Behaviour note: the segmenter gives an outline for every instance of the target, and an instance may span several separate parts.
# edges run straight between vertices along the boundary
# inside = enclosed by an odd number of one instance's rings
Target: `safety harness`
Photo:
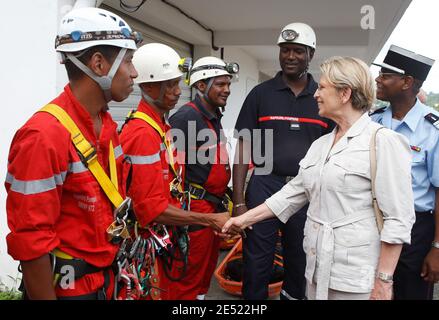
[[[185,182],[188,187],[191,199],[200,200],[205,200],[210,202],[214,204],[219,212],[223,212],[228,211],[231,213],[233,209],[232,196],[232,192],[230,188],[227,188],[225,193],[222,197],[211,193],[206,190],[202,185],[191,182],[186,180]],[[212,124],[195,104],[191,102],[187,104],[201,115],[207,125],[212,132],[216,132]],[[191,232],[203,229],[206,227],[200,226],[194,226],[189,227]],[[221,151],[217,150],[217,154]]]
[[[126,219],[128,216],[128,209],[130,205],[130,199],[123,199],[118,190],[118,184],[116,163],[113,145],[111,141],[109,147],[109,156],[110,178],[106,173],[98,161],[96,149],[89,143],[75,123],[65,110],[55,104],[49,104],[38,111],[48,113],[55,117],[70,133],[72,141],[84,166],[88,168],[116,209],[115,212],[115,221],[111,224],[107,230],[109,241],[113,243],[118,243],[121,239],[125,239],[130,236],[126,226]],[[95,273],[100,271],[104,271],[104,286],[99,292],[90,294],[91,298],[100,298],[105,299],[105,292],[110,283],[109,278],[109,270],[111,266],[101,268],[91,265],[84,260],[75,258],[57,248],[50,253],[53,258],[52,264],[54,276],[54,285],[57,285],[60,279],[64,275],[62,272],[64,266],[70,266],[74,271],[74,276],[75,280],[80,278],[87,274]]]
[[[54,104],[49,104],[38,111],[40,112],[46,112],[52,115],[70,132],[72,141],[77,151],[82,163],[87,167],[96,179],[107,196],[116,209],[125,201],[118,191],[118,187],[115,156],[111,140],[110,143],[110,153],[109,158],[110,172],[111,180],[107,175],[98,161],[96,149],[88,142],[82,133],[74,122],[64,109]]]
[[[168,279],[172,281],[179,281],[186,275],[189,246],[189,237],[187,233],[187,227],[173,227],[171,232],[167,233],[169,227],[162,224],[155,223],[142,230],[147,230],[143,235],[143,241],[151,242],[150,248],[153,258],[148,269],[150,269],[150,274],[155,275],[156,269],[156,264],[155,257],[159,257],[163,263],[163,270]],[[169,159],[169,165],[174,177],[170,184],[170,192],[173,197],[179,200],[184,210],[188,208],[190,199],[187,192],[183,191],[183,183],[181,175],[181,169],[177,170],[173,152],[172,142],[167,138],[165,133],[156,121],[146,114],[139,111],[131,111],[127,116],[124,126],[132,119],[139,119],[145,122],[155,130],[161,138]],[[150,296],[153,298],[159,298],[159,289],[157,285],[151,284]],[[171,275],[172,266],[178,268],[179,274],[178,276]],[[128,191],[131,178],[132,167],[127,180],[127,191]],[[156,283],[159,278],[155,278]]]
[[[232,190],[229,188],[227,188],[223,198],[208,192],[204,187],[198,184],[192,182],[188,182],[188,187],[191,199],[200,200],[205,200],[210,202],[214,204],[220,212],[230,211],[231,208],[233,208],[232,199]]]
[[[170,184],[170,191],[173,197],[178,199],[182,205],[185,205],[185,193],[183,189],[183,185],[181,175],[181,170],[177,171],[174,158],[172,144],[171,139],[167,138],[165,133],[156,121],[146,114],[142,112],[138,111],[131,111],[128,115],[125,123],[132,119],[139,119],[144,121],[154,129],[159,134],[166,149],[169,159],[169,166],[174,175],[174,179]]]

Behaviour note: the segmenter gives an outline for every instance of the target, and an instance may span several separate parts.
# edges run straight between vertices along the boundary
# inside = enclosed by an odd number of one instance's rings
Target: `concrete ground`
[[[222,289],[219,285],[215,277],[213,276],[208,294],[206,295],[206,299],[209,300],[241,300],[242,298],[235,296],[229,294]],[[435,284],[434,296],[433,300],[439,300],[439,284]],[[226,255],[228,251],[221,251],[220,256],[218,260],[219,263],[223,260]],[[278,296],[272,299],[278,300],[279,298]]]

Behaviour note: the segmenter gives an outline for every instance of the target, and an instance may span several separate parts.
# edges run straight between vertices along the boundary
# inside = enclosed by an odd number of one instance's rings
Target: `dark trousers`
[[[434,235],[435,222],[433,214],[427,212],[421,213],[416,212],[416,221],[412,229],[411,236],[411,245],[404,244],[394,275],[394,300],[432,300],[433,294],[433,284],[425,281],[420,275],[424,259],[430,250]]]
[[[275,251],[275,247],[278,240],[278,232],[280,228],[282,232],[282,237],[284,276],[281,299],[304,299],[305,295],[306,281],[304,276],[306,263],[306,258],[303,249],[304,226],[306,218],[307,205],[298,212],[284,225],[277,218],[265,220],[253,225],[253,230],[246,230],[247,237],[243,241],[243,260],[244,264],[243,281],[243,298],[249,300],[258,300],[267,299],[268,295],[268,287],[272,269]],[[274,175],[262,176],[257,176],[253,175],[249,182],[246,195],[246,200],[248,208],[253,208],[261,204],[268,198],[282,188],[285,183],[285,179]]]

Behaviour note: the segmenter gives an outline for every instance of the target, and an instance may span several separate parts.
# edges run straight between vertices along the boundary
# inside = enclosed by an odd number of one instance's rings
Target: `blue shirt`
[[[407,137],[412,149],[412,182],[415,204],[415,211],[429,211],[434,209],[435,205],[435,188],[439,188],[439,130],[430,122],[424,118],[427,114],[432,113],[439,116],[439,112],[423,104],[418,99],[416,103],[406,115],[399,125],[393,130]],[[376,113],[372,113],[371,118],[377,122],[388,128],[392,128],[392,113],[391,106],[386,108],[384,112]]]

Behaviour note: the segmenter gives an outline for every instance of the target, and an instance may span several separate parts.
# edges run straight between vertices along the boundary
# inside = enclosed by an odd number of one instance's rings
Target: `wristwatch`
[[[393,282],[393,275],[387,273],[381,272],[377,272],[377,278],[383,281],[384,282],[389,283]]]
[[[439,241],[433,241],[432,243],[432,247],[438,249],[439,249]]]

